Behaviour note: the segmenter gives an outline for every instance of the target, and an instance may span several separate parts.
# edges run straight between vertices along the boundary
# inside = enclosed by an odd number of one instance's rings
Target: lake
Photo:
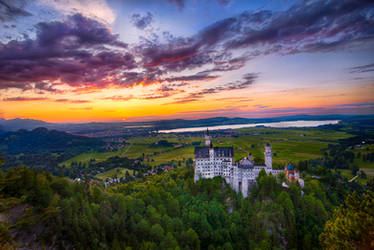
[[[197,127],[183,128],[164,130],[159,130],[159,133],[167,133],[190,132],[194,132],[203,131],[207,129],[212,130],[216,130],[235,129],[252,127],[261,126],[277,128],[301,127],[316,127],[324,125],[337,124],[339,123],[339,120],[333,120],[315,121],[311,121],[300,120],[296,121],[287,121],[267,123],[263,123],[241,124],[223,125],[213,126]]]

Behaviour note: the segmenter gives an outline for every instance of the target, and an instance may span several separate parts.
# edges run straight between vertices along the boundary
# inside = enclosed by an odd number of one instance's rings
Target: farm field
[[[251,128],[249,129],[241,129],[238,131],[245,133],[251,133],[253,134],[238,137],[224,138],[217,138],[218,146],[224,146],[233,145],[235,152],[235,160],[238,160],[244,157],[250,152],[255,157],[253,158],[263,159],[264,144],[269,143],[271,144],[273,151],[273,163],[282,165],[287,162],[296,162],[302,160],[317,158],[322,155],[321,149],[327,148],[327,144],[333,144],[339,139],[347,138],[352,136],[346,133],[315,128],[305,129],[281,129],[259,128]]]
[[[373,168],[374,170],[374,163],[369,161],[365,161],[362,159],[363,155],[374,153],[374,145],[366,145],[359,148],[352,149],[352,151],[357,157],[358,153],[360,156],[360,158],[355,157],[357,158],[354,159],[354,164],[358,166],[359,168],[363,168],[368,169]]]
[[[361,170],[363,170],[366,174],[368,176],[372,176],[373,178],[374,174],[374,167],[372,168],[361,168]]]
[[[347,178],[349,180],[353,178],[354,176],[352,174],[351,170],[347,169],[338,169],[340,170],[336,170],[341,173],[341,176]],[[360,183],[365,185],[367,182],[368,178],[366,179],[364,179],[360,177],[359,177],[354,180],[355,181],[360,182]],[[374,171],[368,171],[368,173],[365,169],[361,169],[366,173],[368,177],[370,177],[374,176]],[[370,168],[369,170],[371,170]]]
[[[106,172],[99,174],[94,177],[96,177],[100,179],[105,180],[107,178],[113,178],[115,175],[118,178],[124,177],[126,175],[126,171],[128,171],[129,174],[132,175],[134,170],[132,170],[124,168],[116,168],[111,170],[110,170]]]
[[[234,146],[235,160],[237,161],[248,155],[248,153],[252,153],[255,160],[262,161],[265,143],[271,143],[273,150],[273,165],[282,167],[287,162],[296,162],[302,160],[317,158],[322,155],[322,149],[327,148],[328,144],[334,144],[337,140],[350,137],[351,135],[347,133],[317,128],[282,129],[278,128],[247,128],[236,130],[244,135],[237,137],[213,137],[213,144],[216,146]],[[203,133],[200,135],[190,137],[174,134],[161,134],[156,137],[137,137],[129,139],[125,147],[122,150],[96,153],[87,153],[76,156],[61,164],[68,166],[74,161],[79,162],[86,163],[94,158],[98,161],[102,161],[113,156],[119,156],[131,158],[136,158],[144,156],[144,164],[152,166],[163,164],[169,164],[172,162],[177,165],[180,160],[183,167],[184,161],[193,157],[194,146],[190,144],[195,141],[196,145],[199,141],[203,146]],[[166,140],[169,142],[174,143],[174,147],[155,147],[153,144],[161,140]]]

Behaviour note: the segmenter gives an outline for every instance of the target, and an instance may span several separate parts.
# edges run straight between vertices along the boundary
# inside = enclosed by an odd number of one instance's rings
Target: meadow
[[[125,176],[126,175],[126,171],[131,175],[133,174],[134,170],[132,170],[124,168],[116,168],[111,170],[110,170],[95,176],[96,177],[104,181],[108,178],[109,179],[115,177],[120,178]]]
[[[235,162],[252,153],[255,160],[261,161],[263,158],[264,144],[270,143],[273,150],[273,165],[281,167],[287,162],[291,162],[295,163],[301,160],[306,160],[320,157],[323,153],[323,149],[327,148],[328,144],[334,144],[339,139],[347,138],[353,135],[343,132],[319,128],[296,128],[292,129],[255,127],[257,128],[246,128],[235,130],[241,134],[236,137],[213,137],[213,144],[216,146],[233,146],[235,154]],[[161,134],[151,137],[135,137],[128,140],[125,147],[117,151],[87,153],[81,154],[61,164],[62,165],[69,166],[73,161],[78,162],[87,163],[93,158],[97,161],[102,161],[113,156],[119,156],[131,158],[135,158],[144,157],[144,164],[152,166],[167,164],[178,164],[180,160],[182,167],[188,158],[193,158],[194,144],[200,143],[202,146],[204,142],[203,133],[191,137],[180,134]],[[161,140],[167,140],[175,145],[171,147],[155,147],[154,144]]]

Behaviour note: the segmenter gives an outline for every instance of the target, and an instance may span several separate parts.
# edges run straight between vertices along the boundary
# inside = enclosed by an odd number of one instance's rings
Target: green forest
[[[196,136],[181,138],[169,136],[167,140],[150,137],[135,137],[123,151],[130,155],[117,154],[114,150],[108,158],[88,158],[87,162],[73,161],[68,165],[59,164],[69,157],[91,151],[98,151],[103,145],[100,140],[74,136],[64,133],[42,129],[8,133],[0,137],[4,158],[0,163],[0,249],[154,249],[374,249],[374,181],[372,172],[373,166],[373,119],[311,130],[256,128],[256,133],[263,130],[261,136],[273,136],[275,154],[281,154],[286,147],[276,150],[276,139],[288,144],[304,143],[303,150],[314,150],[304,145],[313,138],[314,143],[322,143],[315,149],[318,157],[305,157],[301,160],[290,161],[301,173],[306,185],[302,189],[298,183],[288,181],[283,173],[275,177],[262,172],[250,190],[249,197],[244,199],[241,194],[235,192],[219,177],[193,182],[193,160],[186,155],[180,156],[177,152],[192,148],[197,141]],[[256,138],[252,130],[242,130],[240,137],[223,137],[235,142],[238,148],[243,148],[245,138]],[[166,155],[161,159],[176,168],[171,171],[164,171],[159,163],[152,165],[152,159],[160,155]],[[104,178],[110,178],[118,173],[126,173],[119,184],[104,185]],[[147,151],[141,151],[150,145],[153,151],[151,158],[147,156]],[[220,135],[214,138],[217,144],[226,144]],[[81,182],[72,181],[77,176],[81,176]],[[36,143],[35,139],[41,137],[41,143]],[[174,145],[187,144],[174,149]],[[262,141],[253,143],[260,145],[262,150]],[[355,181],[350,181],[353,176],[357,176]],[[257,146],[247,145],[255,150]],[[150,170],[156,175],[149,175]],[[23,155],[22,148],[27,149]],[[56,140],[50,139],[56,135]]]
[[[312,177],[317,171],[311,167],[306,169],[305,186],[304,190],[296,183],[289,183],[289,188],[283,188],[281,183],[287,181],[282,173],[276,177],[262,172],[258,178],[258,182],[251,190],[249,198],[245,199],[234,191],[219,177],[212,179],[204,179],[195,184],[193,180],[193,168],[181,168],[155,176],[142,178],[125,184],[119,184],[105,189],[102,185],[91,185],[87,182],[83,183],[74,183],[65,178],[23,167],[10,168],[6,173],[0,172],[1,208],[2,217],[6,214],[8,219],[2,221],[0,229],[1,247],[8,248],[19,246],[21,238],[23,245],[39,248],[50,247],[61,249],[319,249],[323,248],[342,249],[369,249],[373,245],[374,220],[374,183],[372,179],[365,185],[357,183],[339,182],[337,173],[327,169],[316,179]],[[345,217],[351,219],[353,223],[347,223]],[[347,205],[337,209],[346,200]],[[28,242],[29,237],[37,239]]]

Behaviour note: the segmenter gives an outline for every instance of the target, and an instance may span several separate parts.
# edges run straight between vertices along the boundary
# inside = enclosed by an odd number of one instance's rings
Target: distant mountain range
[[[261,123],[303,120],[343,120],[350,119],[354,117],[363,117],[365,116],[349,115],[294,115],[292,116],[288,116],[265,118],[237,118],[219,117],[191,120],[179,119],[141,122],[102,122],[78,123],[50,123],[38,120],[26,119],[9,119],[11,120],[0,119],[0,130],[5,131],[15,131],[22,129],[31,130],[40,127],[45,127],[45,128],[58,130],[76,134],[104,133],[109,130],[113,133],[116,131],[126,131],[128,132],[134,129],[140,129],[148,131],[166,129],[170,129],[192,127],[238,124]]]
[[[7,119],[1,119],[0,117],[0,130],[7,131],[15,131],[21,129],[28,129],[26,130],[33,129],[39,127],[45,127],[51,124],[40,120],[26,119],[20,119],[20,118],[5,120]]]

